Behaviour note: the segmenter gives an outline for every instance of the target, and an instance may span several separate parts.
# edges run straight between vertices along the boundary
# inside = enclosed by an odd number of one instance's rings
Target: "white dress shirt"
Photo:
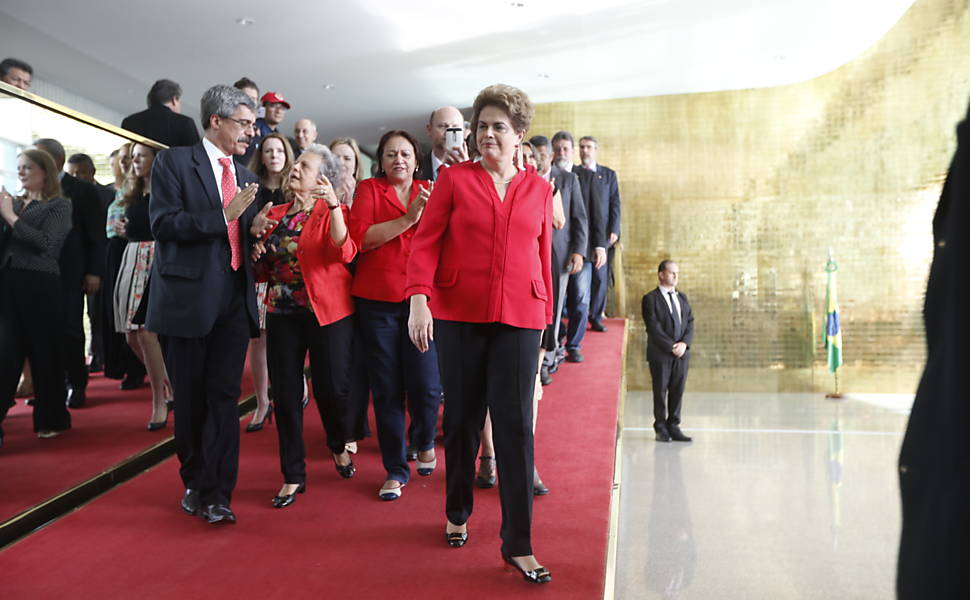
[[[432,180],[436,180],[438,177],[438,173],[439,167],[443,166],[446,168],[449,166],[441,160],[432,152],[431,157]]]
[[[667,287],[660,285],[659,288],[672,315],[674,310],[676,309],[678,318],[682,321],[682,313],[677,293],[674,287]],[[673,307],[671,307],[671,299],[673,299]],[[671,296],[670,292],[675,292]]]
[[[223,170],[223,166],[219,161],[223,158],[228,158],[235,187],[238,188],[238,180],[236,176],[235,162],[232,156],[226,155],[219,149],[207,138],[203,137],[202,143],[212,168],[219,195],[218,199],[220,203],[224,203],[224,199],[222,186]],[[223,212],[224,220],[228,219]]]

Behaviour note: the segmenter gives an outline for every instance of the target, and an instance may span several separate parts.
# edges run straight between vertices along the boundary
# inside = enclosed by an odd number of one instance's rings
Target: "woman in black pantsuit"
[[[465,162],[443,170],[436,183],[412,243],[405,296],[410,298],[409,335],[420,351],[427,351],[433,338],[436,343],[445,396],[444,421],[446,465],[446,539],[452,547],[462,547],[468,538],[467,522],[472,512],[476,454],[487,409],[491,416],[502,508],[502,556],[509,566],[520,570],[528,582],[545,583],[551,580],[550,572],[539,564],[532,552],[531,533],[534,463],[533,458],[532,406],[541,332],[552,319],[551,271],[552,189],[533,169],[521,170],[522,161],[515,158],[535,110],[523,91],[501,84],[484,89],[475,100],[472,125],[481,162]]]
[[[52,157],[42,150],[26,149],[18,159],[18,177],[24,190],[23,196],[14,197],[4,189],[0,193],[0,424],[14,401],[14,395],[25,358],[31,362],[35,394],[33,414],[34,430],[41,439],[53,437],[71,428],[71,418],[66,407],[66,388],[57,343],[62,336],[63,314],[60,273],[58,258],[63,244],[72,226],[71,202],[62,197],[57,168]],[[3,440],[3,433],[0,427],[0,447]]]

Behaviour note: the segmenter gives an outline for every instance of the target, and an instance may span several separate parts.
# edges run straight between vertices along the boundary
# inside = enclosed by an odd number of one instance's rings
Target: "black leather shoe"
[[[336,470],[340,476],[347,479],[351,478],[356,474],[357,470],[352,460],[346,465],[341,465],[337,463],[337,459],[336,455],[333,455],[333,458]]]
[[[236,516],[227,504],[213,504],[207,506],[203,511],[202,516],[210,524],[236,524]]]
[[[545,386],[551,384],[553,380],[549,371],[548,367],[544,365],[540,368],[540,379],[541,385]]]
[[[406,460],[412,462],[417,461],[418,453],[417,447],[413,445],[409,444],[406,450]]]
[[[590,329],[595,332],[604,332],[609,331],[607,327],[603,325],[601,321],[596,320],[590,322]]]
[[[468,537],[468,532],[446,532],[445,535],[448,545],[454,548],[460,548],[466,544]]]
[[[294,493],[281,496],[277,495],[272,500],[272,504],[274,508],[284,508],[295,502],[296,494],[300,494],[305,492],[306,487],[305,482],[300,484]]]
[[[201,506],[199,494],[198,490],[186,489],[180,504],[183,511],[192,516],[198,516],[201,510]]]
[[[669,427],[669,436],[673,441],[682,442],[691,442],[692,438],[687,436],[681,431],[679,427]]]
[[[66,404],[68,408],[76,409],[83,407],[86,401],[86,389],[81,387],[80,387],[70,389],[68,399]]]
[[[541,584],[547,583],[551,581],[551,574],[548,569],[542,566],[534,570],[527,571],[517,564],[511,556],[503,554],[503,560],[509,565],[508,570],[513,569],[519,571],[527,582]]]
[[[579,349],[569,350],[566,357],[566,361],[572,363],[580,363],[584,361],[584,358],[582,354]]]
[[[671,442],[671,437],[669,433],[668,433],[666,429],[657,429],[656,432],[656,440],[660,442]]]
[[[139,377],[128,376],[123,380],[119,386],[121,390],[132,390],[140,388],[144,385],[145,376],[143,375]]]
[[[88,368],[88,373],[98,373],[103,371],[104,369],[102,360],[98,356],[93,356]]]
[[[544,484],[539,476],[537,469],[534,468],[534,481],[533,492],[535,496],[541,496],[549,494],[550,490]]]

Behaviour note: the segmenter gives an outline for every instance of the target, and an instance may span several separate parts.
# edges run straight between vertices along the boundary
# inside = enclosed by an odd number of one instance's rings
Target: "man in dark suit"
[[[102,314],[103,295],[105,292],[103,284],[96,293],[87,295],[87,312],[90,323],[91,339],[90,337],[91,359],[88,371],[93,373],[102,371],[104,354]],[[106,215],[107,208],[114,199],[115,191],[113,186],[104,186],[99,184],[95,178],[96,170],[93,160],[88,154],[76,153],[68,158],[66,166],[69,175],[94,185],[99,197],[101,213]],[[108,244],[105,236],[104,244]]]
[[[194,120],[181,114],[181,87],[175,82],[164,78],[155,82],[147,96],[148,109],[124,118],[121,125],[122,128],[171,147],[190,146],[199,142],[199,136]]]
[[[925,598],[961,598],[967,594],[966,557],[970,549],[970,525],[967,509],[970,504],[970,490],[966,470],[970,453],[966,440],[970,416],[967,399],[967,379],[970,290],[965,273],[970,259],[970,239],[966,234],[970,221],[970,205],[965,201],[970,195],[970,116],[969,112],[956,129],[957,144],[933,222],[934,252],[925,297],[924,314],[927,349],[926,363],[909,419],[899,458],[898,472],[902,504],[902,526],[897,566],[896,593],[899,600],[921,600]]]
[[[599,190],[599,218],[606,223],[608,257],[607,264],[599,268],[593,269],[591,282],[589,320],[592,331],[603,332],[607,330],[602,321],[606,305],[606,293],[609,286],[614,248],[620,237],[620,225],[621,209],[617,175],[612,169],[597,163],[596,155],[599,142],[592,136],[585,136],[580,139],[579,147],[582,166],[594,174],[594,183]]]
[[[599,187],[594,184],[595,177],[591,171],[577,167],[573,163],[574,143],[572,135],[566,131],[560,131],[553,136],[552,145],[555,165],[565,172],[573,172],[578,178],[587,215],[588,226],[587,245],[583,267],[578,273],[571,275],[567,288],[566,308],[568,319],[566,347],[567,351],[566,361],[575,363],[582,362],[584,358],[581,352],[581,345],[585,335],[590,307],[590,290],[593,268],[599,269],[606,264],[606,223],[599,208],[601,203]]]
[[[467,149],[463,146],[457,149],[445,148],[445,132],[450,128],[458,128],[462,130],[463,140],[466,133],[464,118],[459,110],[452,106],[445,106],[432,111],[426,129],[431,142],[431,152],[424,153],[419,168],[416,178],[431,181],[436,181],[440,170],[469,159]]]
[[[646,355],[652,379],[654,410],[654,426],[657,441],[668,442],[672,441],[688,442],[692,440],[680,431],[682,398],[687,376],[690,351],[694,330],[694,318],[686,296],[675,289],[679,278],[679,266],[671,260],[663,260],[658,267],[659,286],[642,298],[642,313],[647,332],[647,346]]]
[[[545,352],[540,370],[540,380],[544,386],[552,382],[551,373],[555,371],[556,357],[561,319],[569,276],[579,272],[582,268],[587,247],[587,217],[578,178],[574,173],[566,172],[552,165],[552,155],[548,138],[544,136],[534,136],[530,141],[535,151],[539,175],[552,183],[559,194],[562,202],[564,221],[558,224],[554,219],[552,234],[552,275],[554,314],[553,323],[549,325],[543,335],[542,342]]]
[[[210,523],[234,523],[236,518],[229,506],[238,471],[239,443],[238,397],[249,338],[258,335],[253,268],[249,255],[253,240],[249,230],[258,211],[253,202],[258,187],[256,176],[233,161],[232,156],[244,153],[254,134],[255,104],[242,90],[217,84],[202,96],[201,111],[205,134],[202,142],[193,146],[162,151],[157,156],[152,169],[150,208],[151,229],[156,241],[147,314],[146,328],[161,335],[175,402],[175,440],[185,492],[180,506],[191,515],[201,514]]]
[[[69,387],[68,407],[79,408],[85,404],[88,378],[83,320],[85,294],[96,294],[100,287],[104,268],[106,247],[105,226],[106,216],[95,186],[61,171],[61,187],[65,197],[71,201],[73,226],[64,243],[59,260],[63,287],[65,308],[64,337],[61,347],[62,359]],[[57,140],[45,138],[34,141],[35,146],[51,154],[60,172],[65,163],[65,150]]]

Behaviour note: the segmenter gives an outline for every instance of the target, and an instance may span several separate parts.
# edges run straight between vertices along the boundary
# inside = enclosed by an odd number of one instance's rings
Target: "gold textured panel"
[[[623,207],[623,264],[631,339],[627,362],[630,389],[649,389],[650,381],[643,357],[645,334],[639,311],[641,296],[656,285],[656,266],[662,258],[671,257],[681,265],[681,288],[691,300],[697,320],[688,390],[786,391],[827,390],[833,387],[820,343],[825,294],[824,264],[831,247],[838,263],[845,360],[839,379],[846,392],[914,392],[925,356],[921,307],[932,249],[931,220],[955,142],[954,127],[966,113],[970,87],[970,13],[967,0],[919,0],[883,39],[851,63],[812,81],[775,88],[589,102],[539,104],[530,135],[567,129],[577,136],[594,134],[600,141],[599,160],[619,172]]]

